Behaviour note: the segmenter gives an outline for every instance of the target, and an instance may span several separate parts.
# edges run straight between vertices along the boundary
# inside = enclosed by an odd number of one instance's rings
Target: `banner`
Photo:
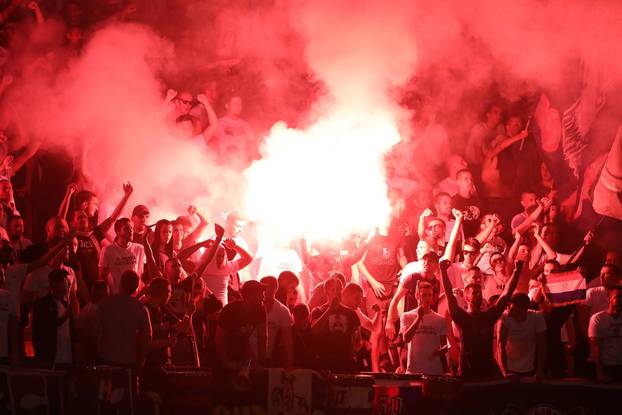
[[[269,369],[268,400],[268,413],[275,415],[312,415],[312,380],[313,372],[309,370],[304,370],[286,371],[282,369]]]
[[[561,306],[581,302],[586,299],[586,282],[581,273],[575,270],[569,272],[549,274],[547,277],[547,281],[545,287],[545,292],[546,296],[551,303],[556,306]]]

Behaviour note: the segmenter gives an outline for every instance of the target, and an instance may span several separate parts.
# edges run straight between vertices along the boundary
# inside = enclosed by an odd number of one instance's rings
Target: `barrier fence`
[[[403,375],[371,374],[347,375],[322,374],[309,370],[285,371],[281,369],[270,369],[252,374],[250,379],[226,379],[204,370],[176,368],[164,370],[156,376],[158,386],[139,396],[136,392],[139,382],[146,383],[146,379],[138,380],[130,370],[113,367],[100,366],[68,369],[67,371],[0,368],[0,414],[101,414],[130,415],[143,413],[221,415],[323,415],[339,414],[352,415],[461,414],[546,415],[619,414],[622,385],[605,385],[579,380],[542,381],[536,382],[526,379],[515,381],[463,382],[454,378],[431,378]]]

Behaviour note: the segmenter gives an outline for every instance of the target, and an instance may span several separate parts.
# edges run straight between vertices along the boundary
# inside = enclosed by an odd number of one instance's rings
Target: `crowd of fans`
[[[12,156],[7,143],[0,187],[0,267],[2,278],[0,294],[0,360],[15,366],[34,362],[49,367],[100,363],[135,368],[148,375],[164,365],[194,366],[243,377],[257,367],[312,368],[342,372],[371,371],[461,376],[467,379],[522,376],[595,378],[601,381],[622,380],[622,258],[617,250],[597,249],[598,232],[583,232],[577,239],[575,225],[562,214],[554,186],[525,127],[525,114],[511,113],[501,104],[492,104],[471,131],[465,148],[457,151],[434,116],[418,115],[414,138],[402,141],[387,157],[388,178],[395,207],[391,224],[364,235],[354,235],[341,243],[294,241],[286,252],[297,259],[276,265],[244,241],[245,220],[231,212],[223,224],[211,224],[199,207],[191,206],[177,218],[152,218],[149,206],[136,200],[129,216],[122,217],[134,191],[131,183],[122,184],[124,195],[108,218],[98,216],[98,195],[70,183],[57,215],[46,219],[45,239],[33,242],[25,238],[25,217],[18,211],[11,180],[38,150],[29,146]],[[257,156],[258,142],[250,124],[242,119],[242,97],[231,96],[219,118],[207,93],[170,89],[164,98],[165,117],[199,145],[225,159],[249,160]],[[585,300],[561,305],[551,303],[546,281],[552,274],[576,269],[589,282]],[[84,12],[79,3],[68,1],[63,9],[50,0],[46,10],[66,13],[68,47],[77,47],[82,27],[70,20]],[[0,23],[8,25],[15,11],[30,11],[37,21],[46,18],[37,2],[10,0],[0,13]],[[11,84],[11,74],[5,71],[2,84]],[[435,162],[416,163],[421,156]]]

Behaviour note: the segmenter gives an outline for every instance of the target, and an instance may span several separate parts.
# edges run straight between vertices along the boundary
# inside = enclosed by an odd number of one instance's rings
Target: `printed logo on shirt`
[[[133,267],[137,262],[137,258],[133,255],[127,255],[129,256],[118,257],[114,258],[113,262],[113,266],[118,267],[127,266],[131,266]]]
[[[329,332],[332,333],[343,333],[343,334],[347,333],[348,324],[347,323],[347,317],[342,314],[334,314],[329,316]]]

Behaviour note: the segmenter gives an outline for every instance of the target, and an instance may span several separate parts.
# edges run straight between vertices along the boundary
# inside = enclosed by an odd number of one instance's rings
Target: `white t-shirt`
[[[443,371],[439,357],[432,354],[444,345],[441,343],[440,336],[447,336],[447,325],[445,319],[440,315],[432,311],[430,313],[424,314],[423,319],[416,330],[413,338],[408,345],[408,354],[407,373],[421,373],[431,375],[442,375]],[[417,309],[403,313],[400,320],[402,333],[405,333],[415,320],[417,315]]]
[[[46,265],[27,275],[24,286],[24,290],[34,293],[35,301],[46,296],[49,292],[49,274],[55,269],[47,265]],[[69,273],[67,277],[70,283],[70,292],[76,293],[77,289],[76,277],[73,269],[62,264],[60,267]]]
[[[227,289],[230,275],[238,272],[241,268],[240,260],[228,261],[225,256],[225,262],[222,267],[218,267],[216,264],[217,259],[215,255],[211,262],[207,266],[201,277],[205,282],[206,286],[211,290],[216,298],[221,301],[223,306],[228,304],[228,294]],[[207,255],[207,251],[206,253],[203,255]]]
[[[57,342],[55,363],[68,364],[72,363],[71,337],[70,332],[70,320],[68,317],[57,329]],[[66,307],[59,301],[56,301],[58,313],[58,317],[62,317],[66,315],[68,311]]]
[[[586,293],[586,305],[590,307],[590,317],[597,313],[608,309],[608,297],[606,288],[603,286],[599,286],[601,287],[589,288]]]
[[[7,357],[9,348],[8,340],[9,336],[8,329],[8,324],[10,316],[14,316],[17,317],[17,304],[9,291],[0,288],[0,357]]]
[[[122,273],[128,270],[134,270],[140,278],[143,273],[144,266],[146,259],[144,248],[141,244],[130,242],[128,247],[124,248],[115,243],[104,247],[101,253],[99,263],[99,268],[106,267],[110,273],[106,276],[108,284],[111,290],[112,294],[118,294]]]
[[[27,264],[18,264],[14,265],[7,269],[5,277],[5,286],[7,290],[11,295],[16,303],[19,304],[21,300],[21,293],[22,285],[26,278]],[[18,317],[19,315],[19,306],[18,308]]]
[[[589,325],[588,334],[590,338],[601,338],[603,341],[603,347],[601,352],[603,366],[611,366],[622,365],[622,314],[615,318],[609,315],[608,311],[601,311],[591,317]]]
[[[277,346],[277,341],[282,335],[281,331],[285,328],[293,326],[294,320],[288,308],[277,300],[275,300],[270,310],[267,314],[268,339],[267,352],[268,358],[274,358]]]
[[[501,318],[501,323],[506,330],[507,340],[505,347],[507,359],[507,366],[509,371],[519,373],[525,373],[533,371],[535,366],[536,344],[536,336],[546,331],[546,323],[541,313],[529,309],[525,320],[521,322],[511,317],[506,312]]]

